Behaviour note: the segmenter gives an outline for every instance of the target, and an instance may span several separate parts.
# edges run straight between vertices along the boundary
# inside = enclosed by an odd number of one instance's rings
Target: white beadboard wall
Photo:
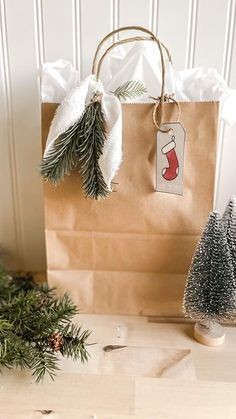
[[[10,268],[38,271],[44,270],[46,265],[45,256],[42,182],[37,171],[41,154],[40,125],[39,76],[38,68],[43,62],[63,58],[71,61],[79,71],[81,79],[90,72],[91,62],[95,47],[102,36],[114,28],[125,25],[141,25],[152,29],[169,46],[177,69],[195,66],[215,67],[224,77],[232,88],[236,88],[236,33],[235,28],[236,0],[19,0],[0,0],[0,185],[0,245],[2,252],[2,258]],[[236,127],[229,127],[221,124],[218,151],[218,161],[215,197],[215,208],[222,210],[230,195],[236,193]]]

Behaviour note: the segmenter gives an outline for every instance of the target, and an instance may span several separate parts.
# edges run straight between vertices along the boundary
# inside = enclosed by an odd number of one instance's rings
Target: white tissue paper
[[[73,67],[71,63],[65,60],[61,59],[51,63],[44,63],[42,67],[41,82],[41,98],[42,102],[50,103],[51,102],[56,103],[60,103],[65,96],[78,84],[78,73]]]
[[[141,96],[134,99],[127,99],[125,103],[149,103],[154,101],[149,97],[156,97],[160,96],[161,81],[161,64],[156,44],[149,41],[135,42],[128,50],[124,47],[120,46],[111,51],[102,65],[101,78],[105,91],[108,94],[129,80],[136,80],[142,82],[148,91]],[[195,68],[178,71],[174,71],[172,66],[165,56],[166,77],[165,75],[165,93],[170,94],[175,93],[175,99],[178,101],[220,101],[220,115],[223,120],[230,124],[236,123],[236,90],[229,89],[226,83],[220,74],[213,68],[209,68],[204,71],[203,68]],[[78,76],[76,71],[69,62],[63,60],[59,60],[53,63],[44,63],[42,70],[42,88],[41,92],[42,102],[51,102],[60,103],[63,98],[78,84]]]

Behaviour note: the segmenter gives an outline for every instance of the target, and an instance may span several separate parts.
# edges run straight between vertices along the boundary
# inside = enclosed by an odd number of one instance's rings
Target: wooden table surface
[[[90,361],[85,366],[63,359],[61,363],[61,369],[55,382],[47,378],[44,383],[36,385],[28,372],[6,371],[0,378],[0,419],[34,419],[38,418],[51,419],[126,419],[130,418],[161,419],[236,419],[236,328],[226,327],[226,342],[220,347],[214,348],[204,347],[193,340],[192,335],[193,326],[189,324],[155,323],[144,317],[85,315],[78,316],[78,321],[93,331],[90,341],[97,343],[89,348],[91,356]],[[118,345],[127,347],[108,351],[103,350],[108,345]]]

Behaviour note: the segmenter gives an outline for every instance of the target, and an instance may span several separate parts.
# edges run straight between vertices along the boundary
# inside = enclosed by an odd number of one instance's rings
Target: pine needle
[[[147,90],[143,84],[144,83],[138,82],[140,81],[131,80],[118,87],[115,91],[111,91],[119,100],[123,99],[124,100],[130,99],[134,99],[143,95]]]
[[[104,144],[106,140],[106,122],[102,110],[100,100],[92,102],[86,106],[85,111],[81,119],[78,121],[65,132],[58,137],[42,162],[40,169],[42,177],[47,181],[55,185],[59,183],[64,179],[65,175],[69,175],[71,170],[78,167],[83,179],[82,187],[87,198],[97,199],[107,197],[110,192],[103,177],[99,164],[99,159],[102,154]]]
[[[69,174],[72,169],[76,167],[77,163],[77,151],[79,139],[78,135],[78,131],[80,123],[80,120],[79,120],[57,138],[47,154],[47,156],[43,159],[40,168],[40,172],[43,178],[47,181],[55,185],[59,184],[63,180],[65,176]]]
[[[85,193],[86,197],[94,199],[104,198],[108,196],[110,192],[103,177],[99,164],[99,159],[102,154],[104,144],[106,140],[106,122],[102,110],[100,101],[95,101],[89,104],[88,104],[79,125],[78,135],[80,139],[78,149],[79,170],[83,180],[82,187]]]
[[[32,373],[36,380],[36,383],[40,382],[44,377],[47,373],[54,382],[54,380],[56,375],[56,371],[59,370],[57,358],[55,354],[50,352],[51,351],[35,351],[35,357],[33,362],[32,363],[31,367],[33,372]]]

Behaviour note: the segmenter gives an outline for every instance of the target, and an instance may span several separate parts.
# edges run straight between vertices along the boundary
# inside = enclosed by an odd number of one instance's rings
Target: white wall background
[[[236,33],[235,28],[236,0],[5,0],[0,0],[0,200],[0,245],[3,251],[3,258],[12,269],[45,270],[45,256],[42,183],[37,170],[41,154],[39,84],[38,68],[45,61],[52,61],[62,57],[73,62],[79,71],[82,78],[90,72],[91,61],[96,45],[102,36],[114,28],[125,25],[143,25],[153,30],[170,49],[177,69],[195,66],[213,66],[222,74],[231,87],[236,88]],[[221,126],[218,159],[218,172],[215,199],[217,209],[221,210],[231,194],[236,193],[236,128]]]

